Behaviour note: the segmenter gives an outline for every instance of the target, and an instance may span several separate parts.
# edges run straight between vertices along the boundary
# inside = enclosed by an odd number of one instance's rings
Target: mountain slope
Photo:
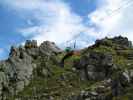
[[[66,53],[58,48],[54,43],[47,41],[43,42],[38,48],[36,41],[26,41],[25,46],[21,46],[16,48],[14,47],[11,48],[11,52],[8,59],[0,62],[0,81],[1,79],[0,88],[1,100],[116,100],[114,99],[123,100],[133,100],[132,92],[133,94],[133,50],[131,42],[126,38],[120,36],[118,37],[110,38],[106,38],[101,40],[97,40],[94,45],[84,49],[80,50],[80,55],[74,55],[68,59],[65,60],[64,68],[61,67],[60,62]]]

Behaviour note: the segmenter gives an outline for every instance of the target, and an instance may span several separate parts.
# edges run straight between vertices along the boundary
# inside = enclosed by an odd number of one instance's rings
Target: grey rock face
[[[109,54],[99,53],[95,52],[91,52],[89,53],[83,57],[82,57],[78,63],[75,67],[81,71],[82,68],[81,77],[85,77],[82,75],[85,75],[87,79],[92,80],[100,80],[104,79],[104,78],[109,76],[112,70],[113,66],[113,60],[111,55]]]
[[[15,88],[16,93],[22,90],[23,90],[24,86],[28,85],[28,80],[29,82],[33,71],[33,69],[37,66],[31,62],[34,60],[29,55],[25,53],[24,58],[22,59],[19,58],[19,56],[15,56],[8,59],[5,63],[6,70],[5,70],[7,73],[9,77],[9,84],[13,84],[9,86],[14,88],[14,84],[16,85]]]
[[[39,48],[41,54],[47,55],[60,53],[61,51],[62,50],[58,48],[53,42],[46,41],[42,43]]]
[[[33,70],[38,66],[33,62],[38,58],[36,57],[43,56],[49,56],[53,53],[58,53],[62,51],[54,44],[54,43],[46,41],[47,42],[42,43],[40,47],[37,46],[37,41],[33,40],[27,40],[25,44],[25,46],[21,46],[17,48],[17,47],[12,46],[11,49],[9,56],[9,58],[7,60],[3,61],[0,62],[0,95],[2,95],[3,91],[3,87],[6,87],[8,91],[6,91],[12,95],[14,95],[19,92],[23,90],[25,86],[27,86],[29,84],[33,74]],[[44,70],[42,70],[42,71],[45,77],[45,73],[46,74],[48,73]]]
[[[121,84],[126,85],[128,85],[130,83],[131,79],[131,78],[128,71],[126,71],[122,73],[121,72],[120,79]]]

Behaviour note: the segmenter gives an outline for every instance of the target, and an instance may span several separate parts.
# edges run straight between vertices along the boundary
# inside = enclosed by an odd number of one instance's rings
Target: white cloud
[[[106,36],[110,36],[121,35],[119,34],[126,36],[131,40],[133,40],[133,34],[132,36],[133,27],[132,29],[133,23],[133,19],[132,21],[133,15],[133,1],[131,0],[97,0],[99,1],[96,10],[90,14],[88,16],[90,20],[89,24],[94,24],[94,27],[88,27],[82,22],[83,18],[78,15],[72,11],[70,6],[62,1],[63,0],[3,0],[5,1],[0,1],[2,4],[6,5],[16,11],[18,14],[26,19],[27,23],[31,27],[22,28],[24,29],[19,29],[19,32],[25,37],[31,37],[31,39],[35,39],[38,40],[39,44],[43,41],[46,40],[53,41],[57,43],[57,44],[61,44],[68,40],[72,39],[74,36],[80,33],[85,33],[85,35],[89,37],[87,41],[88,42],[84,41],[85,39],[80,35],[78,44],[80,45],[84,45],[83,47],[87,45],[86,43],[90,44],[94,43],[91,39],[92,38],[102,38]],[[34,21],[38,23],[34,25]]]
[[[5,49],[0,48],[0,58],[3,56],[4,50]]]
[[[131,40],[133,41],[133,33],[132,35],[133,29],[133,12],[132,14],[133,10],[133,1],[131,0],[101,0],[105,2],[101,5],[99,2],[99,6],[96,11],[95,11],[88,15],[88,17],[92,20],[90,21],[98,27],[98,30],[93,30],[97,33],[96,37],[98,38],[101,38],[107,36],[112,36],[121,35],[126,36]]]
[[[33,26],[31,27],[27,27],[23,29],[20,29],[19,32],[21,32],[22,35],[26,37],[31,36],[33,40],[34,39],[38,40],[39,44],[43,41],[46,40],[53,41],[57,43],[57,44],[61,44],[61,43],[71,39],[74,36],[86,30],[86,28],[83,24],[82,22],[82,18],[73,12],[71,10],[70,6],[62,1],[60,0],[11,0],[6,0],[3,2],[11,8],[17,11],[20,15],[24,16],[27,15],[38,22],[38,25]],[[31,21],[30,19],[30,23],[32,23]],[[29,20],[28,18],[27,23]]]

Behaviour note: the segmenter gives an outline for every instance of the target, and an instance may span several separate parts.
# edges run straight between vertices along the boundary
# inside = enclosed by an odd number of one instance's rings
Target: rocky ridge
[[[21,46],[17,48],[17,47],[12,46],[10,51],[9,58],[7,60],[3,61],[0,62],[0,81],[1,79],[0,86],[0,93],[1,95],[6,94],[3,92],[7,92],[7,94],[13,95],[17,95],[16,94],[24,89],[24,87],[28,85],[33,76],[33,71],[37,66],[37,64],[33,62],[41,55],[49,57],[57,53],[61,52],[61,51],[54,43],[47,41],[43,42],[38,48],[37,43],[37,41],[33,40],[34,41],[27,40],[25,44],[25,46]],[[3,90],[4,87],[6,91]]]
[[[70,58],[66,60],[64,68],[60,68],[60,61],[66,53],[60,49],[53,42],[45,41],[39,46],[37,45],[37,41],[33,40],[27,40],[24,46],[16,47],[12,46],[8,59],[0,62],[0,100],[116,100],[114,99],[121,100],[132,100],[133,98],[132,94],[133,90],[132,83],[133,85],[133,51],[132,44],[127,38],[120,36],[112,38],[106,38],[99,40],[97,40],[93,46],[80,50],[80,55],[74,55]]]

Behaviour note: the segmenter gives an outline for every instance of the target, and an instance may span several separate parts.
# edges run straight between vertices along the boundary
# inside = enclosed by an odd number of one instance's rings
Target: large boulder
[[[80,71],[82,79],[84,77],[85,77],[90,80],[100,80],[104,79],[104,78],[109,76],[111,74],[113,66],[114,66],[113,62],[112,55],[103,53],[94,52],[90,52],[84,56],[80,59],[80,61],[75,64],[75,67]]]
[[[131,81],[131,77],[128,70],[127,70],[123,72],[119,75],[119,79],[122,85],[125,86],[129,85]]]
[[[40,45],[39,49],[41,54],[46,55],[57,54],[61,52],[62,52],[61,49],[56,46],[54,42],[45,41]]]
[[[15,91],[16,93],[23,90],[24,86],[27,86],[29,84],[32,74],[33,70],[36,66],[36,64],[32,63],[33,59],[28,54],[22,59],[20,59],[20,58],[16,56],[17,57],[12,57],[7,60],[4,64],[5,66],[6,64],[6,68],[5,73],[8,74],[9,78],[9,81],[11,85],[9,86],[16,89]],[[16,85],[14,88],[14,84]],[[21,85],[20,83],[21,81]],[[23,86],[22,84],[23,82]]]

